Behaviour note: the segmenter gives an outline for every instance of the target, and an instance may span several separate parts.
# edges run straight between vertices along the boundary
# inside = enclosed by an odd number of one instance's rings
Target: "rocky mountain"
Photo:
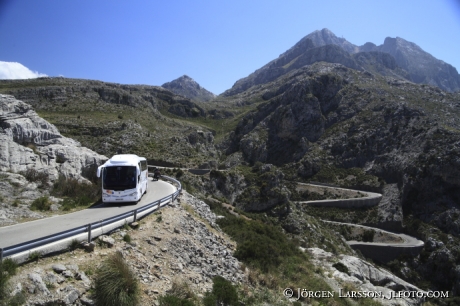
[[[401,189],[403,205],[408,213],[419,214],[426,222],[436,217],[433,212],[444,212],[445,206],[457,208],[459,194],[453,186],[460,186],[455,173],[460,166],[458,137],[460,129],[460,95],[446,93],[434,87],[416,85],[411,83],[379,77],[366,72],[361,72],[336,64],[318,63],[294,71],[259,89],[257,93],[267,101],[243,118],[231,135],[227,144],[227,155],[241,152],[244,159],[251,164],[259,162],[294,168],[299,176],[309,178],[319,173],[330,165],[340,168],[360,168],[388,183],[398,183]],[[426,184],[431,184],[430,189],[426,189]]]
[[[442,61],[435,58],[415,44],[400,38],[386,38],[384,44],[379,46],[369,42],[359,47],[345,40],[336,36],[329,29],[324,29],[312,33],[304,37],[295,45],[277,58],[251,74],[247,77],[237,81],[231,89],[224,92],[224,96],[230,96],[241,92],[255,85],[267,83],[295,69],[321,61],[332,63],[339,63],[347,67],[363,71],[377,72],[383,75],[389,75],[416,83],[433,85],[451,92],[460,90],[460,76],[454,67]]]
[[[162,87],[167,89],[178,95],[183,96],[193,101],[206,102],[216,97],[215,95],[199,85],[199,84],[187,75],[184,75],[170,82],[163,84]]]
[[[242,204],[245,197],[250,205],[245,208],[251,211],[254,206],[270,203],[269,199],[285,199],[282,182],[303,179],[368,190],[377,190],[384,193],[383,205],[391,201],[393,213],[385,212],[386,217],[378,222],[377,226],[386,226],[395,221],[396,210],[402,209],[402,220],[412,234],[431,238],[436,227],[444,234],[432,237],[438,242],[442,235],[445,242],[440,248],[435,247],[413,266],[420,274],[434,282],[440,288],[451,290],[458,288],[460,279],[456,272],[460,250],[460,182],[457,173],[460,168],[460,93],[449,93],[432,86],[416,84],[403,80],[349,68],[343,65],[320,62],[297,69],[283,75],[270,82],[253,87],[235,96],[249,100],[265,100],[240,120],[239,124],[222,145],[228,156],[227,160],[235,160],[235,155],[251,166],[258,163],[275,165],[285,174],[268,176],[266,182],[259,187],[242,193],[236,202]],[[264,209],[274,210],[285,202],[281,200]],[[442,263],[434,259],[441,253],[446,256]],[[442,271],[449,277],[444,277],[436,271]],[[266,198],[273,191],[275,196]]]

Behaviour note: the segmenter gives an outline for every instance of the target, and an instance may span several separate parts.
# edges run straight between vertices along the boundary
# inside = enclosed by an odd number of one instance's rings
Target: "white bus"
[[[118,154],[120,155],[115,155],[104,164],[97,169],[97,177],[102,177],[102,200],[104,203],[109,202],[136,202],[140,200],[143,194],[147,192],[148,184],[148,170],[146,158],[132,154]]]

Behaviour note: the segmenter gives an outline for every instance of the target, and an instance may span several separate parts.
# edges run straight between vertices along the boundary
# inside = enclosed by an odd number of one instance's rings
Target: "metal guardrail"
[[[3,260],[3,257],[10,256],[18,253],[36,248],[74,236],[88,232],[88,242],[91,242],[91,231],[133,216],[133,222],[137,221],[137,214],[158,206],[157,209],[165,205],[170,200],[171,202],[175,200],[182,190],[181,184],[177,179],[162,175],[161,177],[170,181],[178,185],[177,191],[170,195],[128,212],[112,217],[75,228],[40,238],[4,248],[0,248],[0,260]],[[161,203],[166,203],[162,205]]]

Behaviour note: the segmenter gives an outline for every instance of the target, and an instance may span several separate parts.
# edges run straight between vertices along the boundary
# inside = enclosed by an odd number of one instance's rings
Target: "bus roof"
[[[119,155],[115,155],[111,158],[103,165],[104,167],[111,166],[137,166],[140,161],[147,160],[143,157],[140,157],[134,154],[117,154]]]

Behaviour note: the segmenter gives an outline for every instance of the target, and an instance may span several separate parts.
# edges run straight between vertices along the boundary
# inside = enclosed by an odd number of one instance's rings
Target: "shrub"
[[[73,239],[69,242],[68,249],[72,251],[78,249],[80,247],[80,243],[77,239]]]
[[[40,188],[41,187],[46,186],[48,183],[49,178],[47,174],[43,172],[40,172],[35,169],[31,168],[30,168],[25,171],[19,173],[22,175],[30,182],[37,182]]]
[[[185,172],[181,169],[178,169],[175,176],[176,176],[177,179],[181,179],[179,178],[182,177],[184,173]]]
[[[172,295],[167,295],[163,296],[160,296],[159,299],[159,306],[193,306],[195,305],[192,301],[185,299],[180,298]]]
[[[172,286],[170,290],[168,290],[166,295],[159,298],[159,302],[160,306],[191,306],[195,305],[194,300],[197,300],[195,295],[189,286],[185,281],[173,280]]]
[[[205,306],[224,305],[239,305],[238,299],[238,295],[235,287],[231,283],[231,282],[227,280],[220,276],[213,277],[213,287],[212,292],[208,293],[204,298],[203,302]]]
[[[10,258],[5,258],[2,263],[0,263],[2,271],[8,273],[9,276],[12,276],[16,274],[16,272],[18,265],[14,260]]]
[[[52,195],[60,197],[66,197],[63,202],[61,208],[64,210],[68,210],[82,206],[87,206],[97,201],[101,196],[101,187],[99,184],[95,184],[80,182],[73,178],[65,178],[64,176],[60,176],[53,186]]]
[[[42,254],[40,252],[37,251],[29,253],[28,260],[31,261],[38,261],[42,256]]]
[[[7,305],[6,303],[2,303],[9,297],[8,289],[7,287],[8,285],[9,276],[7,273],[3,273],[2,265],[0,263],[0,305]]]
[[[132,242],[131,241],[131,238],[129,234],[125,234],[123,237],[123,240],[128,243]]]
[[[365,230],[362,237],[363,242],[372,242],[374,241],[374,237],[375,231],[373,230]]]
[[[33,210],[46,211],[50,210],[51,204],[52,204],[48,196],[43,196],[34,200],[31,205],[31,209]]]
[[[345,273],[349,275],[349,271],[347,267],[348,266],[346,266],[342,263],[340,262],[338,262],[332,265],[332,266],[338,270],[339,271]]]
[[[235,257],[242,261],[262,270],[263,272],[267,272],[278,267],[283,260],[288,257],[299,255],[300,251],[294,241],[288,239],[281,229],[274,226],[269,225],[256,221],[248,221],[238,218],[229,216],[218,221],[222,229],[236,240],[237,244],[237,249],[235,253]]]
[[[124,260],[120,252],[116,252],[105,260],[97,271],[95,281],[95,300],[97,305],[104,306],[118,305],[123,306],[137,305],[139,301],[140,291],[138,281],[135,275]]]
[[[8,258],[0,262],[0,305],[11,305],[11,299],[8,290],[8,283],[9,279],[11,276],[16,274],[17,265],[15,261],[11,259]]]

